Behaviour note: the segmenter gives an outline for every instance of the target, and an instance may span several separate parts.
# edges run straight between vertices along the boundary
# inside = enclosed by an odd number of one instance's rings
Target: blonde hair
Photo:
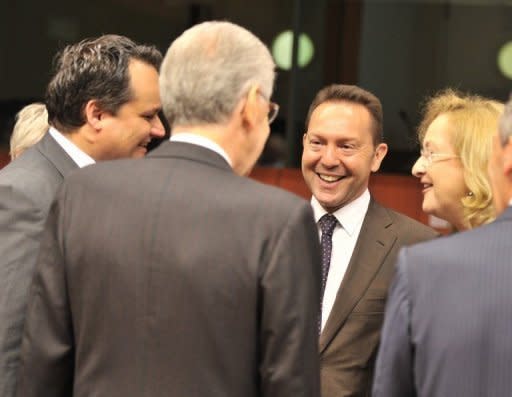
[[[423,118],[418,129],[418,136],[421,143],[424,139],[427,129],[434,120],[442,114],[447,116],[452,127],[451,143],[464,168],[464,180],[470,194],[460,198],[464,211],[464,222],[470,228],[491,222],[496,217],[492,196],[492,191],[487,171],[487,166],[491,151],[493,136],[497,133],[499,119],[504,109],[503,103],[476,95],[463,94],[452,89],[445,89],[427,100],[423,110]]]
[[[12,159],[16,158],[25,150],[39,141],[48,130],[48,114],[45,105],[41,103],[34,103],[24,107],[22,110],[17,113],[16,120],[10,140],[10,155]]]

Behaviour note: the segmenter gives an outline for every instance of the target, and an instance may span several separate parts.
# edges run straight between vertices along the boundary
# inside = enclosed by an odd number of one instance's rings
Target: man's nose
[[[332,167],[336,166],[340,164],[340,159],[337,153],[336,147],[334,147],[327,145],[322,155],[321,161],[324,166],[328,167]]]
[[[163,137],[165,134],[165,129],[159,117],[155,116],[154,120],[152,122],[150,133],[151,137]]]

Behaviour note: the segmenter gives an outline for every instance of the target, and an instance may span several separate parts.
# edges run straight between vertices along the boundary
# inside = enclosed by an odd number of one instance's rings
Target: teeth
[[[327,182],[334,182],[341,179],[343,177],[339,176],[334,176],[328,175],[318,174],[321,179]]]

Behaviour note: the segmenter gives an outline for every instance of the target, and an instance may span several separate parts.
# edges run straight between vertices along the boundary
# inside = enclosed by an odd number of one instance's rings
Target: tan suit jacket
[[[321,383],[323,397],[370,396],[376,354],[378,347],[383,319],[387,291],[395,269],[395,261],[400,247],[433,238],[437,235],[435,231],[420,223],[399,213],[386,208],[371,200],[360,234],[343,280],[338,291],[332,310],[320,337]]]

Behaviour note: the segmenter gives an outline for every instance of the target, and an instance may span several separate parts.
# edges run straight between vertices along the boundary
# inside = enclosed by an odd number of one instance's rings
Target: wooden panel
[[[7,150],[0,148],[0,169],[2,168],[10,162],[10,157]]]
[[[394,209],[423,223],[428,225],[428,216],[421,210],[422,197],[421,186],[419,182],[415,177],[406,175],[382,174],[373,174],[370,180],[369,189],[374,198],[380,203],[390,208]],[[276,186],[280,187],[296,194],[306,199],[310,199],[311,195],[304,181],[300,169],[280,168],[255,168],[250,177],[259,181]]]
[[[268,167],[259,167],[253,169],[251,173],[250,177],[263,183],[275,186],[280,186],[280,169],[276,168]]]
[[[404,175],[382,174],[372,174],[369,188],[374,198],[380,203],[390,208],[394,209],[415,219],[423,223],[428,224],[428,216],[421,209],[422,198],[421,185],[415,177]],[[301,169],[289,168],[256,167],[252,172],[250,177],[263,183],[280,187],[308,200],[311,196],[310,192],[303,179]],[[10,159],[7,151],[0,149],[0,168],[6,165]],[[437,230],[445,231],[442,228]]]
[[[309,189],[303,180],[302,173],[300,169],[282,168],[284,169],[280,169],[281,176],[280,179],[280,184],[279,186],[300,196],[304,198],[309,200],[311,196]]]
[[[423,197],[421,184],[418,179],[412,176],[405,175],[383,174],[373,174],[370,180],[369,189],[378,202],[386,206],[394,209],[400,212],[426,224],[428,223],[428,216],[421,210]]]

